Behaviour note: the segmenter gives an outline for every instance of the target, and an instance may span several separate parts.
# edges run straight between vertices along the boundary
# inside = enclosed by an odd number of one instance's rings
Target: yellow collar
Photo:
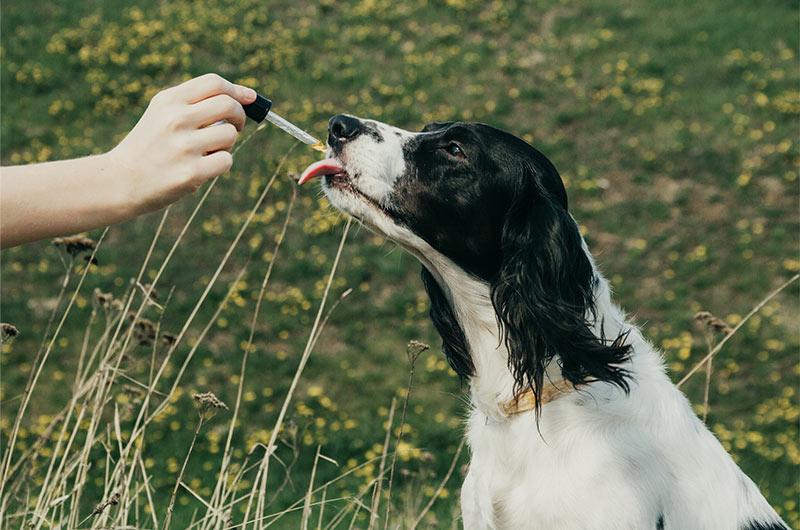
[[[528,388],[516,396],[508,402],[500,404],[500,408],[505,415],[509,416],[524,413],[535,409],[537,405],[537,401],[532,389]],[[569,390],[568,384],[563,379],[551,383],[545,386],[541,391],[539,402],[542,405],[546,404],[565,395]]]

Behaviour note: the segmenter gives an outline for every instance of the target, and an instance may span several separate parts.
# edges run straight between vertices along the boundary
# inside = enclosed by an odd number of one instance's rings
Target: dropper
[[[267,99],[262,96],[257,94],[256,99],[253,103],[242,105],[247,116],[260,124],[265,118],[285,132],[291,135],[300,141],[311,146],[315,150],[323,152],[327,151],[327,147],[324,143],[275,113],[271,111],[272,101]]]

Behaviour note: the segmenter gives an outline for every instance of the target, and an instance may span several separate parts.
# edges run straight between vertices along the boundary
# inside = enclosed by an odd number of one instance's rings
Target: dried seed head
[[[95,288],[93,295],[93,300],[96,305],[98,305],[104,309],[109,309],[112,305],[114,298],[110,293],[106,293],[102,292],[99,288]]]
[[[77,236],[59,238],[52,239],[52,244],[58,247],[64,247],[67,253],[68,253],[74,257],[83,252],[93,251],[96,247],[96,243],[91,239],[84,236],[79,235]]]
[[[407,355],[409,359],[412,364],[416,361],[420,354],[429,349],[430,349],[430,346],[424,343],[415,340],[411,340],[407,346]]]
[[[118,505],[121,496],[119,492],[115,490],[109,498],[101,503],[97,505],[93,511],[93,515],[97,515],[102,513],[109,506]]]
[[[430,349],[430,346],[426,344],[416,340],[411,340],[408,344],[409,349],[410,348],[417,348],[422,350],[423,351]]]
[[[84,255],[84,260],[88,262],[90,265],[94,265],[99,266],[99,262],[96,257],[87,255]]]
[[[167,332],[163,332],[161,336],[162,343],[165,345],[169,347],[173,346],[177,341],[177,337],[175,334]]]
[[[14,326],[10,324],[4,323],[0,323],[0,337],[4,342],[8,338],[16,337],[19,333],[18,329]]]
[[[223,409],[228,410],[227,405],[216,397],[212,392],[207,392],[203,393],[198,393],[193,395],[194,401],[202,407],[206,408]]]
[[[136,341],[141,345],[145,345],[147,346],[152,345],[156,337],[156,327],[154,323],[147,319],[141,319],[135,322],[133,336]]]
[[[725,335],[731,334],[732,330],[728,324],[707,311],[701,311],[695,314],[694,318],[704,325],[714,333],[722,333]]]

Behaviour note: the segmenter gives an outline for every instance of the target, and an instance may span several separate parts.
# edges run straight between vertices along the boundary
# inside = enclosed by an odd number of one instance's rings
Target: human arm
[[[117,147],[106,153],[77,159],[3,168],[0,172],[0,246],[4,248],[39,239],[84,231],[112,224],[162,208],[198,188],[210,178],[226,172],[233,165],[230,151],[246,121],[242,105],[255,101],[255,91],[229,82],[215,74],[208,74],[157,93],[136,125]]]

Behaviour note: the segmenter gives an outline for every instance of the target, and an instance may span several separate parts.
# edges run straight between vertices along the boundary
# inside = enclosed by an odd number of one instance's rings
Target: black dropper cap
[[[271,100],[269,100],[257,94],[256,100],[252,103],[244,105],[243,106],[246,116],[258,123],[262,122],[271,108],[272,104]]]

